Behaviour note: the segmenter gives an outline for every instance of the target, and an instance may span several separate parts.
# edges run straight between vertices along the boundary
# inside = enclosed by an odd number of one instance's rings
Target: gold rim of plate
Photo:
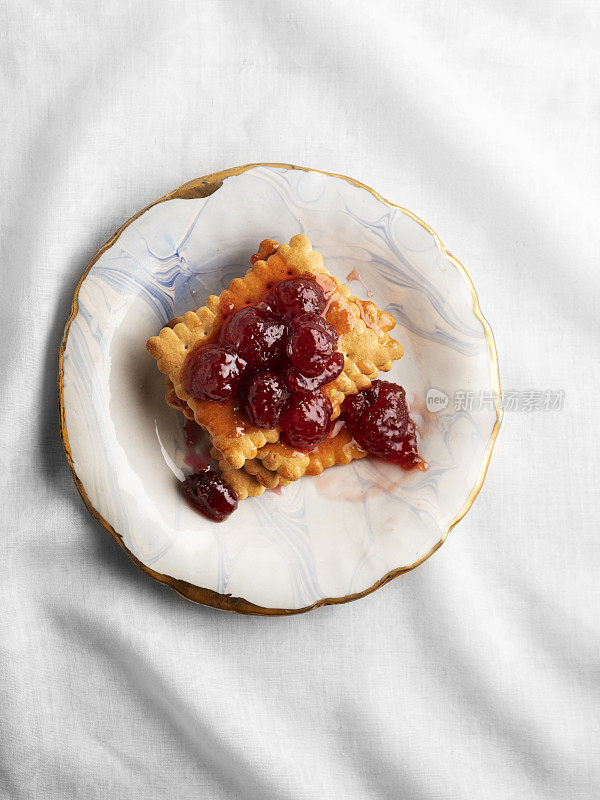
[[[345,603],[367,596],[395,578],[418,567],[440,548],[448,534],[470,509],[485,480],[493,448],[499,432],[503,415],[497,350],[492,330],[481,310],[474,285],[466,269],[452,253],[444,246],[436,232],[427,224],[409,210],[387,200],[366,184],[344,175],[311,168],[281,163],[252,163],[209,174],[186,183],[142,209],[121,226],[96,253],[78,281],[59,350],[58,369],[58,382],[60,433],[66,456],[76,486],[90,512],[116,540],[138,567],[150,577],[169,586],[183,597],[193,602],[237,613],[270,616],[281,616],[304,613],[321,606]],[[141,562],[125,545],[120,534],[107,522],[92,504],[75,471],[67,432],[63,389],[64,383],[63,361],[70,327],[78,311],[78,296],[81,285],[94,264],[114,243],[128,226],[153,206],[171,199],[195,199],[209,196],[218,189],[226,179],[243,173],[257,167],[284,168],[316,173],[341,179],[370,193],[385,205],[401,211],[420,225],[432,236],[437,247],[459,272],[470,290],[473,312],[483,325],[487,343],[496,414],[496,420],[484,456],[477,480],[464,505],[456,517],[443,532],[439,541],[421,558],[409,566],[393,569],[364,591],[344,596],[323,598],[303,608],[291,609],[262,607],[242,598],[218,593],[157,572]]]

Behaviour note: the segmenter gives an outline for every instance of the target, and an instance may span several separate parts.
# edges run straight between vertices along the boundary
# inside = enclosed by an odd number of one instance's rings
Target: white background
[[[599,388],[600,8],[596,2],[253,2],[1,2],[0,47],[0,241],[1,297],[0,443],[2,535],[0,541],[0,797],[5,798],[140,798],[187,797],[301,800],[308,798],[598,798],[600,794]],[[243,618],[191,605],[141,574],[87,512],[73,485],[58,439],[56,381],[57,350],[76,281],[95,251],[131,214],[188,179],[249,161],[285,161],[352,175],[427,220],[468,269],[495,332],[505,390],[564,389],[567,398],[563,412],[507,412],[484,489],[467,517],[426,565],[359,602],[288,619]]]

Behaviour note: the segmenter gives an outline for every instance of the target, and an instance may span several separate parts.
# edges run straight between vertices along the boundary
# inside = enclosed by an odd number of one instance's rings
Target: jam
[[[187,378],[188,390],[192,396],[219,402],[235,396],[246,364],[233,349],[217,345],[209,345],[198,349],[191,354],[187,364]]]
[[[326,360],[317,374],[309,377],[296,370],[292,365],[288,365],[285,369],[283,373],[284,380],[289,390],[294,393],[307,392],[312,392],[337,378],[342,372],[344,365],[344,356],[341,352],[336,351]]]
[[[269,369],[277,365],[283,357],[284,348],[288,333],[287,326],[283,320],[276,316],[269,313],[266,309],[262,312],[252,307],[247,307],[239,310],[229,319],[224,327],[222,336],[224,345],[232,350],[253,370]]]
[[[287,404],[289,397],[289,393],[283,380],[277,373],[270,371],[255,374],[248,382],[246,392],[246,411],[253,424],[257,427],[265,429],[275,429],[279,424],[281,415]]]
[[[328,361],[336,350],[338,342],[338,335],[334,328],[322,317],[315,314],[302,314],[292,321],[292,328],[286,344],[286,355],[293,366],[298,372],[307,377],[314,377],[325,369]]]
[[[184,440],[185,450],[184,463],[196,473],[201,473],[210,470],[213,462],[209,455],[210,445],[207,446],[202,428],[192,419],[186,419],[184,427]]]
[[[205,439],[205,435],[201,427],[196,424],[194,420],[186,419],[184,430],[185,464],[193,470],[194,474],[188,475],[183,482],[183,489],[185,497],[193,508],[214,521],[222,521],[237,508],[238,500],[236,493],[232,489],[215,470],[213,459],[209,457]]]
[[[301,315],[308,313],[318,315],[322,314],[326,305],[326,301],[323,291],[319,285],[310,279],[302,278],[293,278],[279,282],[269,294],[267,301],[276,312],[285,318],[292,320]]]
[[[317,282],[308,278],[292,277],[276,284],[257,305],[240,308],[225,319],[218,341],[197,348],[188,356],[186,379],[188,391],[196,399],[220,402],[236,397],[250,421],[258,428],[270,430],[281,427],[281,439],[296,448],[313,449],[329,436],[333,407],[321,388],[334,380],[343,370],[344,356],[338,349],[338,332],[322,315],[327,305],[326,293]]]
[[[183,485],[185,497],[192,506],[211,519],[218,521],[222,521],[237,509],[238,503],[237,495],[218,473],[209,469],[203,472],[187,476]]]
[[[422,468],[424,464],[418,453],[415,422],[410,418],[404,390],[401,386],[387,381],[375,380],[369,389],[346,398],[343,408],[346,425],[356,441],[369,455],[398,464],[406,469]]]
[[[333,410],[330,400],[321,392],[314,392],[310,393],[302,393],[294,395],[281,419],[281,426],[283,430],[285,441],[294,448],[306,450],[312,450],[328,438],[332,425],[331,417]]]

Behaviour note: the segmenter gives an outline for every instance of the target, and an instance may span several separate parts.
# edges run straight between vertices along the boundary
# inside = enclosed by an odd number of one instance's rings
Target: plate
[[[186,183],[133,217],[100,249],[78,284],[59,356],[59,387],[62,439],[75,482],[90,510],[145,572],[191,600],[241,613],[287,614],[361,597],[427,560],[469,509],[481,487],[501,421],[500,387],[495,343],[467,273],[428,225],[367,187],[347,177],[289,165],[259,164],[235,168]],[[144,345],[171,317],[202,305],[208,293],[216,294],[245,269],[260,240],[269,237],[285,242],[299,232],[307,235],[331,272],[363,299],[370,298],[396,318],[395,335],[406,351],[388,376],[404,385],[420,435],[420,451],[431,468],[406,472],[392,464],[366,459],[291,484],[282,491],[247,500],[221,525],[204,519],[183,501],[177,477],[184,453],[181,415],[164,404],[164,381]]]

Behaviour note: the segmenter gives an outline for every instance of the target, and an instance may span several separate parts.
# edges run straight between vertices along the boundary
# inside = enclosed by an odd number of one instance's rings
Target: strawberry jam
[[[313,377],[323,372],[329,360],[337,348],[338,340],[338,335],[334,328],[322,317],[314,314],[303,314],[292,321],[292,329],[286,343],[286,353],[289,360],[298,372],[307,377]]]
[[[307,313],[319,315],[325,310],[326,301],[323,291],[319,285],[311,280],[303,278],[292,278],[281,282],[272,289],[267,298],[267,303],[279,314],[285,318],[292,319]]]
[[[253,424],[260,428],[267,429],[273,429],[278,426],[281,415],[288,402],[289,396],[285,383],[275,372],[266,371],[256,374],[249,380],[246,391],[246,410]]]
[[[290,364],[284,370],[283,374],[284,380],[289,390],[294,393],[309,392],[315,391],[333,380],[341,374],[344,366],[344,357],[341,352],[335,351],[330,358],[325,361],[321,369],[316,375],[308,377],[297,370]]]
[[[401,386],[387,381],[374,380],[370,389],[346,398],[343,407],[346,425],[359,445],[372,456],[397,463],[406,469],[417,467],[424,463],[418,454],[415,423],[410,417],[404,390]]]
[[[238,505],[237,495],[218,473],[210,469],[203,472],[187,476],[183,485],[185,497],[191,505],[206,516],[216,521],[222,521],[236,509]]]
[[[295,394],[280,421],[283,438],[291,447],[307,450],[312,450],[320,444],[328,437],[332,427],[331,415],[333,411],[331,401],[321,392]]]
[[[274,286],[257,305],[240,308],[224,320],[219,341],[199,347],[189,355],[186,367],[188,392],[196,399],[221,402],[231,398],[239,403],[252,423],[258,428],[270,430],[281,426],[283,440],[295,447],[311,451],[328,437],[331,427],[332,404],[321,388],[334,380],[343,370],[344,356],[338,349],[338,333],[322,315],[327,303],[323,289],[315,280],[296,277],[284,280]]]
[[[262,312],[252,307],[247,307],[239,310],[229,319],[224,329],[223,337],[225,345],[234,350],[240,358],[244,360],[249,367],[256,370],[269,369],[277,365],[282,359],[288,331],[285,322],[277,316],[269,314],[266,310]]]
[[[199,348],[191,354],[187,366],[187,380],[189,393],[195,397],[219,402],[235,395],[237,391],[241,376],[246,366],[233,349],[215,345],[210,345]]]

